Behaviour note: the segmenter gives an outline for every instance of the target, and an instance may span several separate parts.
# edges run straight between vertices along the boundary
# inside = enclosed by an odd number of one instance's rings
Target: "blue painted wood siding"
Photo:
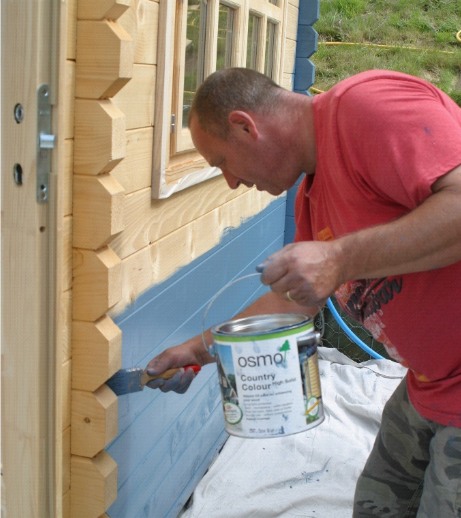
[[[185,395],[167,394],[149,389],[119,398],[119,435],[107,449],[118,464],[118,498],[107,513],[113,518],[175,518],[227,437],[225,431],[215,364],[203,368]],[[201,332],[204,312],[211,298],[230,280],[255,271],[255,266],[269,255],[283,246],[284,230],[285,198],[279,198],[262,212],[239,227],[228,231],[219,246],[166,281],[141,296],[116,321],[123,334],[122,367],[144,366],[151,358],[165,349]],[[232,285],[210,306],[206,326],[224,321],[263,292],[264,288],[256,277]]]

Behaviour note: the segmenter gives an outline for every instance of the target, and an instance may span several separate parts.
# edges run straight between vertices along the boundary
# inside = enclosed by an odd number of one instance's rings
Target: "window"
[[[158,59],[155,126],[154,131],[153,194],[154,198],[165,198],[178,191],[219,174],[219,169],[210,167],[195,151],[187,125],[189,109],[196,91],[205,78],[215,70],[235,66],[245,66],[261,71],[280,83],[282,47],[283,23],[287,0],[160,0]]]
[[[177,10],[175,47],[175,60],[176,66],[173,73],[173,100],[172,111],[174,122],[174,129],[170,143],[170,153],[172,157],[194,149],[187,126],[187,119],[190,106],[196,91],[205,78],[212,72],[218,69],[238,65],[238,55],[235,51],[239,43],[234,28],[241,13],[243,1],[233,1],[232,4],[224,2],[204,0],[190,0],[177,3],[183,6]]]

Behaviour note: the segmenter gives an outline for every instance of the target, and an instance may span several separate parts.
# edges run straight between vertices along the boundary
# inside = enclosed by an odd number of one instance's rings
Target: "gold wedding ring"
[[[285,295],[287,300],[291,302],[295,302],[295,300],[291,297],[290,292],[289,290],[288,290]]]

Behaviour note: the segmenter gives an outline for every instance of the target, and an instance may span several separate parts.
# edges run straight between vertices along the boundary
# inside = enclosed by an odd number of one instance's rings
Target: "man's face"
[[[256,186],[257,190],[266,191],[274,195],[280,195],[287,187],[282,184],[280,176],[275,174],[274,162],[264,149],[261,138],[256,136],[251,129],[245,128],[243,124],[231,127],[228,138],[225,140],[217,136],[204,131],[198,122],[197,118],[193,115],[190,126],[192,139],[197,150],[211,166],[220,168],[230,188],[235,189],[242,184],[248,187]]]

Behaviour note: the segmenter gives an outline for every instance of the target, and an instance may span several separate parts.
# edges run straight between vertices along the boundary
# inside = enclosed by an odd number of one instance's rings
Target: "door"
[[[59,471],[60,439],[56,429],[59,417],[57,402],[59,397],[54,334],[55,278],[60,266],[56,260],[56,193],[55,171],[57,158],[52,134],[56,131],[56,112],[53,108],[57,98],[57,63],[52,56],[58,18],[58,0],[1,0],[1,61],[2,69],[1,92],[1,165],[2,219],[1,223],[2,359],[1,391],[2,435],[2,516],[29,517],[59,517]],[[41,145],[38,137],[41,132]]]

